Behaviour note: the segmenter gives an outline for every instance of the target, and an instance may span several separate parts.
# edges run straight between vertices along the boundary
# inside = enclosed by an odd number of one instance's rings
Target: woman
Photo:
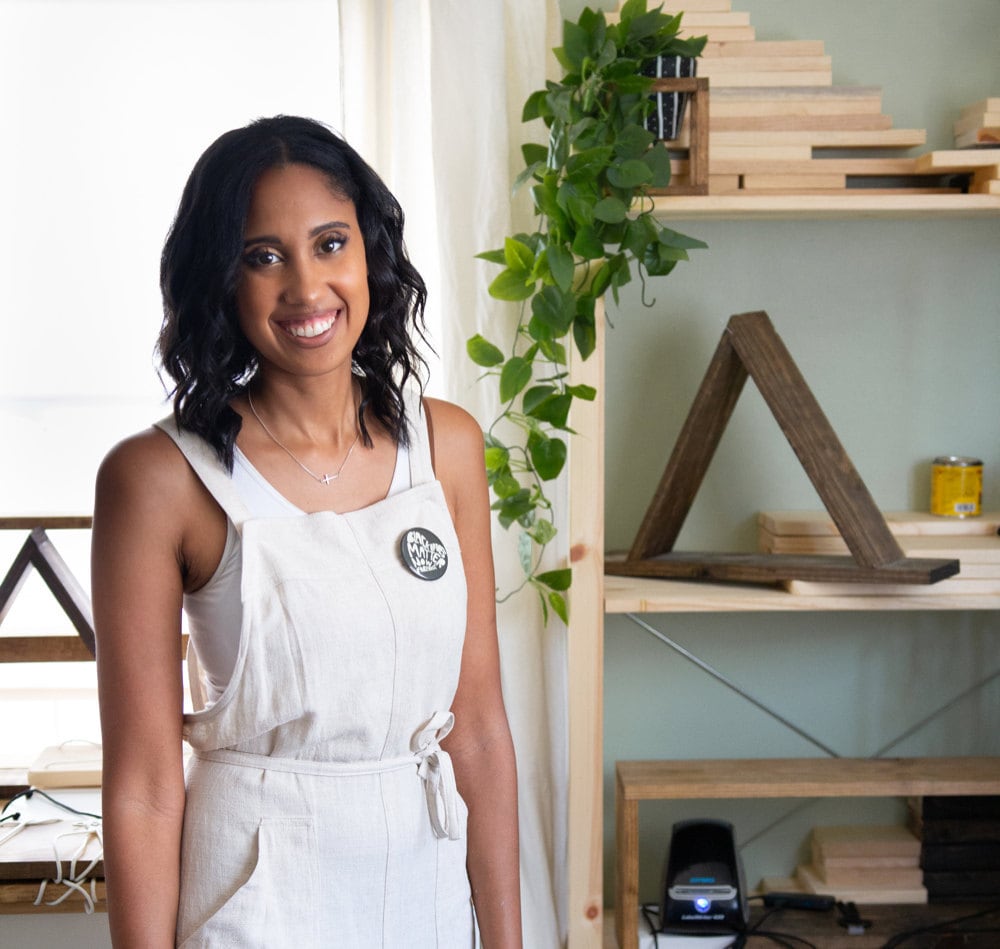
[[[487,949],[521,946],[514,754],[500,689],[488,503],[479,427],[462,409],[413,391],[426,288],[404,253],[401,209],[375,173],[338,136],[311,120],[277,116],[225,134],[206,151],[193,170],[164,249],[161,270],[165,317],[158,348],[175,385],[173,417],[113,448],[98,474],[93,535],[93,586],[104,753],[105,860],[114,946],[471,947],[477,923]],[[204,708],[182,715],[181,606],[190,628],[189,652],[202,672],[191,683]],[[184,777],[182,737],[195,750]]]

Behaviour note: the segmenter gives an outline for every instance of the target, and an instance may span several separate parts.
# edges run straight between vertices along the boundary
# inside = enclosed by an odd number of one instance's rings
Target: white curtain
[[[478,332],[505,348],[517,315],[487,296],[486,287],[497,269],[473,258],[480,251],[501,246],[505,235],[532,227],[526,196],[511,199],[511,184],[521,166],[520,146],[530,135],[537,140],[545,129],[521,124],[521,106],[530,92],[541,87],[554,62],[549,50],[558,43],[559,15],[554,0],[340,0],[344,135],[381,173],[404,207],[408,250],[430,286],[428,318],[435,350],[430,391],[463,405],[485,425],[496,413],[495,387],[476,383],[480,371],[465,356],[465,339]],[[565,630],[555,618],[543,629],[535,594],[526,590],[499,606],[499,620],[505,698],[518,755],[524,944],[530,947],[557,947],[565,943],[566,763],[567,751]],[[500,591],[511,590],[521,579],[513,535],[498,529],[493,537]],[[557,541],[565,539],[565,483],[556,483],[552,493],[563,529]],[[553,565],[566,561],[566,547],[552,551]]]

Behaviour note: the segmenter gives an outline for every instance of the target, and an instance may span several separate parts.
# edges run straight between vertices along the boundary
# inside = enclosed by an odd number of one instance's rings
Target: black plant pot
[[[660,139],[671,141],[678,138],[683,120],[689,93],[673,92],[657,92],[650,97],[654,103],[654,108],[647,119],[647,129]],[[690,78],[696,76],[697,66],[697,59],[688,57],[674,56],[658,56],[645,64],[642,70],[643,75],[659,78]]]

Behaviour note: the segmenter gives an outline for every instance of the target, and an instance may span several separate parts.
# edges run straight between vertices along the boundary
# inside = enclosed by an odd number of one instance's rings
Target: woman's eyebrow
[[[309,231],[309,238],[315,237],[329,229],[350,229],[351,225],[349,223],[341,221],[330,221],[316,226]],[[248,247],[252,245],[261,243],[274,244],[282,244],[281,239],[275,235],[259,235],[245,239],[244,247]]]

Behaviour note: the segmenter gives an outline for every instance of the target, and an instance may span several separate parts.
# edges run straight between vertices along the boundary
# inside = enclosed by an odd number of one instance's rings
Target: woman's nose
[[[285,302],[292,304],[313,303],[321,298],[325,288],[325,284],[322,267],[313,258],[294,262],[287,270],[288,277],[283,294]]]

